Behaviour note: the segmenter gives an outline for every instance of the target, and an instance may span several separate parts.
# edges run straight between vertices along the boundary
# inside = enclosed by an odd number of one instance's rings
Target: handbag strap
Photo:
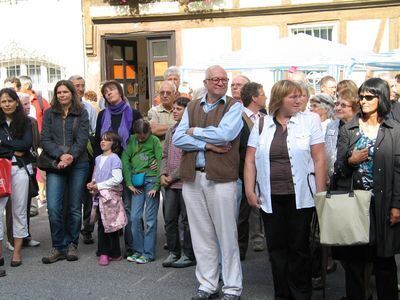
[[[77,116],[73,116],[74,120],[73,121],[72,133],[73,137],[73,141],[77,140],[76,139],[78,126],[78,118]],[[52,111],[51,116],[52,122],[52,126],[54,126],[54,114]]]

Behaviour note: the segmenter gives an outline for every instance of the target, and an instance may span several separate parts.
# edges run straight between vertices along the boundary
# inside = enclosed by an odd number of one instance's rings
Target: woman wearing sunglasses
[[[354,189],[370,190],[372,194],[370,209],[370,241],[368,245],[345,247],[335,247],[333,253],[335,258],[344,261],[347,299],[372,299],[369,283],[372,267],[375,274],[377,297],[383,300],[398,299],[397,284],[397,269],[394,255],[400,252],[400,227],[398,223],[400,218],[400,124],[390,118],[390,112],[391,108],[389,87],[386,81],[378,78],[371,78],[363,83],[358,91],[360,110],[351,121],[342,126],[339,137],[336,167],[338,188],[348,190],[353,179]]]

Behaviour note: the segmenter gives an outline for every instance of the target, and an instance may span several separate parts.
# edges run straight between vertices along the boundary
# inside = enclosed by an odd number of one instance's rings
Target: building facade
[[[195,64],[208,58],[217,57],[237,50],[258,49],[267,49],[274,46],[274,42],[281,38],[301,33],[345,44],[354,48],[379,52],[400,48],[400,2],[396,0],[213,0],[193,0],[165,1],[145,0],[141,1],[129,0],[83,0],[84,29],[86,56],[86,76],[91,89],[98,89],[101,82],[110,79],[116,79],[123,85],[129,99],[137,104],[142,113],[147,111],[161,81],[164,70],[170,65],[182,66]],[[273,75],[257,71],[245,73],[252,79],[270,87],[273,82]],[[184,78],[194,88],[202,86],[203,72],[192,72]],[[230,77],[241,70],[231,70]]]

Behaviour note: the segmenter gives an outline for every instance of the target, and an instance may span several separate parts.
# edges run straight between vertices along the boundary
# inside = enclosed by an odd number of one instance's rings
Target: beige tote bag
[[[318,218],[320,230],[320,243],[325,245],[340,246],[360,245],[369,243],[370,221],[370,210],[371,192],[362,190],[354,190],[349,192],[345,191],[330,191],[317,193],[315,196],[315,202]]]

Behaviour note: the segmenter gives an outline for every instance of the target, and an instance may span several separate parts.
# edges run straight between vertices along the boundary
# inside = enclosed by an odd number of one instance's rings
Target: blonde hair
[[[274,118],[277,114],[282,105],[283,99],[291,93],[296,91],[302,94],[302,90],[301,86],[297,83],[289,80],[280,80],[274,84],[271,90],[270,102],[269,103],[268,109],[269,115],[274,116]]]

